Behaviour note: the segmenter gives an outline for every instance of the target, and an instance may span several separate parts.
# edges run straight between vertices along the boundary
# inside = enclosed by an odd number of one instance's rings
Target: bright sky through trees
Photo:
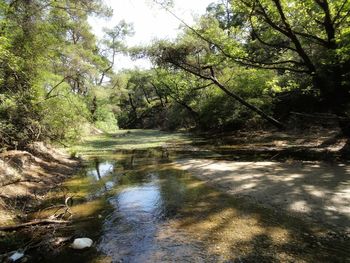
[[[94,17],[90,19],[90,23],[93,28],[94,33],[99,37],[103,36],[102,27],[112,27],[117,24],[120,20],[124,20],[129,23],[133,23],[135,32],[135,36],[127,38],[127,44],[131,45],[148,44],[154,39],[172,38],[176,37],[180,23],[180,22],[156,5],[150,0],[105,0],[106,4],[113,9],[113,17],[107,20],[98,19]],[[186,21],[190,23],[195,17],[204,13],[206,8],[213,0],[174,0],[175,5],[174,9],[177,15]],[[126,56],[119,55],[115,67],[116,71],[123,68],[133,68],[134,66],[143,67],[149,67],[149,63],[143,60],[136,61],[132,61]]]

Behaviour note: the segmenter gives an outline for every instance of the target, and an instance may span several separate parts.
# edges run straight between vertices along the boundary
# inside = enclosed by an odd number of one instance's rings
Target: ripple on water
[[[125,189],[109,200],[114,209],[113,213],[110,215],[104,224],[102,237],[99,245],[99,249],[116,260],[127,260],[147,254],[156,249],[156,235],[158,228],[157,223],[161,221],[162,205],[159,187],[155,181],[150,183],[145,183],[135,187],[130,187]]]

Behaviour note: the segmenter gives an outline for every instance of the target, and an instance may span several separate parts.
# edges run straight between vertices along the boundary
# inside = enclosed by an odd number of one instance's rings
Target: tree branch
[[[327,47],[332,49],[336,49],[337,46],[335,40],[335,30],[329,7],[327,0],[315,0],[316,3],[320,6],[324,13],[324,20],[323,24],[327,35]]]
[[[58,83],[53,87],[52,87],[50,91],[46,94],[45,99],[51,98],[50,95],[52,92],[64,82],[72,76],[67,76],[65,77]]]
[[[258,39],[259,42],[266,46],[268,46],[274,48],[283,48],[288,49],[292,51],[296,52],[296,49],[292,47],[288,46],[280,46],[277,44],[269,43],[265,41],[259,36],[254,27],[253,23],[251,19],[251,15],[250,14],[249,19],[252,31],[253,34],[256,39]]]
[[[212,67],[208,68],[210,69],[211,76],[204,75],[197,71],[193,70],[193,68],[197,68],[196,67],[186,64],[191,67],[189,68],[184,66],[176,62],[173,62],[174,65],[184,70],[185,71],[202,78],[202,79],[209,80],[218,87],[225,93],[236,100],[240,103],[246,107],[259,115],[273,125],[279,129],[284,129],[284,125],[277,120],[267,114],[257,107],[249,103],[243,99],[243,98],[227,89],[221,82],[220,83],[216,77],[215,78],[214,72]]]
[[[340,17],[340,15],[343,10],[345,6],[348,1],[349,0],[344,0],[342,4],[338,10],[336,14],[333,19],[332,23],[335,24],[336,24],[336,22]]]
[[[286,29],[286,33],[285,35],[290,38],[290,39],[293,43],[300,57],[304,60],[305,64],[311,72],[315,72],[317,70],[316,69],[311,60],[303,48],[300,42],[296,36],[287,20],[282,7],[280,0],[271,0],[274,2],[279,14],[282,21]]]

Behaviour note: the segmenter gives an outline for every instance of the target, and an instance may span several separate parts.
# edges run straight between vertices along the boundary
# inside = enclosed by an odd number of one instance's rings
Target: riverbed
[[[137,130],[104,138],[98,137],[92,139],[76,150],[82,153],[85,160],[85,167],[81,172],[69,179],[51,194],[51,198],[43,207],[62,202],[66,196],[73,196],[73,204],[71,208],[73,222],[67,226],[48,228],[48,234],[35,235],[35,228],[22,234],[22,240],[8,242],[8,249],[17,249],[20,244],[35,244],[36,240],[41,239],[46,241],[36,248],[28,249],[26,260],[30,262],[347,262],[350,257],[348,237],[335,232],[325,226],[308,221],[279,209],[246,198],[242,196],[229,194],[223,187],[216,188],[215,184],[197,179],[199,171],[204,173],[209,161],[211,165],[221,162],[220,156],[203,148],[192,147],[190,138],[179,134],[173,135],[155,132],[134,134]],[[70,239],[89,236],[94,242],[93,247],[82,251],[72,250],[68,242],[57,245],[57,238]],[[52,211],[46,210],[32,216],[46,218]],[[190,156],[197,160],[195,167],[186,167]],[[223,175],[218,171],[218,178],[222,180]],[[172,147],[166,147],[163,143],[172,144]]]

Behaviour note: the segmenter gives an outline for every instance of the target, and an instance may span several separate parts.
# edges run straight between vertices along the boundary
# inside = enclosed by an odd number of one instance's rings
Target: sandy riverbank
[[[319,162],[308,163],[306,162],[293,162],[289,163],[273,162],[246,162],[220,161],[205,159],[187,159],[176,162],[176,167],[188,171],[198,178],[232,195],[245,197],[266,206],[285,211],[291,214],[303,217],[315,223],[323,225],[335,231],[345,231],[349,233],[350,229],[350,210],[349,206],[350,200],[350,166],[342,163],[330,164]]]

